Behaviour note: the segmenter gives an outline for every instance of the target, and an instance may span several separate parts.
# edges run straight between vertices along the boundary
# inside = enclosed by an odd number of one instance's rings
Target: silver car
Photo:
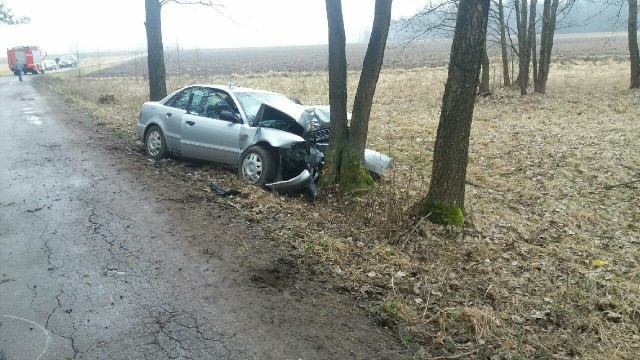
[[[74,68],[78,66],[78,60],[76,56],[74,55],[65,55],[60,58],[60,59],[58,64],[60,68],[70,67]]]
[[[329,110],[328,106],[303,106],[297,101],[275,92],[229,86],[213,85],[192,85],[176,91],[160,101],[143,103],[136,131],[144,144],[147,155],[154,159],[163,158],[170,153],[182,157],[199,159],[228,164],[238,167],[240,176],[245,180],[255,185],[268,187],[281,192],[293,192],[308,188],[316,195],[315,183],[324,164],[324,152],[327,148],[330,133]],[[376,176],[382,176],[392,159],[386,155],[367,149],[365,153],[365,167]]]

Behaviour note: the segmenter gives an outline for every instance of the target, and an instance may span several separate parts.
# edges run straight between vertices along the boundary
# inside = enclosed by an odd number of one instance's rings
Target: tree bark
[[[638,8],[637,4],[637,0],[629,0],[628,36],[628,42],[630,54],[630,62],[631,64],[630,89],[636,89],[640,88],[640,56],[638,46],[637,34],[638,30],[637,19]]]
[[[462,226],[463,222],[466,173],[470,132],[479,75],[481,59],[485,42],[490,0],[460,0],[449,65],[448,78],[445,89],[434,151],[432,173],[429,189],[426,197],[419,205],[419,214],[426,216],[433,222]]]
[[[557,0],[545,0],[542,21],[542,27],[538,76],[538,80],[535,85],[535,92],[542,93],[546,93],[546,86],[550,67],[551,55],[553,44],[554,33],[556,24],[556,18],[559,1]]]
[[[503,72],[503,86],[510,86],[509,66],[509,62],[507,48],[506,32],[506,28],[504,16],[504,8],[502,0],[499,0],[498,6],[499,6],[498,12],[499,12],[500,39],[501,49],[502,62]]]
[[[368,128],[372,104],[384,57],[384,53],[391,19],[392,0],[376,0],[374,18],[370,38],[365,56],[357,90],[354,101],[348,144],[343,155],[340,174],[340,185],[343,190],[355,190],[373,184],[371,177],[364,167],[364,153],[368,132]]]
[[[145,24],[147,36],[148,56],[148,65],[150,97],[150,101],[158,101],[167,96],[163,47],[162,37],[161,18],[161,5],[159,0],[145,0],[146,19]]]
[[[526,44],[525,62],[524,69],[525,70],[523,78],[524,82],[524,87],[525,91],[523,95],[527,93],[529,82],[529,71],[531,62],[532,52],[533,47],[536,40],[535,22],[536,14],[536,10],[537,0],[531,0],[529,14],[529,19],[527,35]]]
[[[343,149],[347,141],[347,80],[346,49],[346,42],[342,9],[341,0],[326,0],[326,7],[328,26],[328,32],[329,54],[328,61],[329,83],[329,98],[330,110],[331,134],[328,148],[325,154],[326,174],[323,174],[322,185],[332,184],[337,181],[340,170]]]
[[[537,42],[535,34],[535,32],[531,43],[532,45],[531,58],[532,56],[532,66],[531,66],[533,74],[532,73],[532,78],[535,88],[535,84],[538,78],[538,69],[537,48]]]
[[[527,43],[527,15],[528,11],[527,6],[528,2],[525,0],[520,1],[516,0],[514,3],[516,7],[516,16],[518,35],[518,57],[519,71],[517,80],[522,95],[526,94],[526,83],[525,76],[527,73],[526,61]],[[519,4],[521,8],[517,8]]]

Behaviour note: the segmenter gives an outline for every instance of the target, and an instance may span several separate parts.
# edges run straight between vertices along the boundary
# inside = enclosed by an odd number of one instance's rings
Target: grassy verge
[[[368,309],[380,325],[395,328],[400,340],[422,357],[469,354],[474,357],[495,355],[524,359],[540,358],[633,359],[640,353],[640,195],[640,170],[640,120],[637,114],[640,92],[627,90],[628,64],[615,62],[569,62],[553,66],[547,95],[520,96],[510,89],[495,89],[492,96],[478,100],[472,130],[467,192],[468,227],[461,230],[438,227],[420,219],[408,219],[407,210],[427,192],[431,159],[446,72],[446,68],[390,69],[382,72],[373,108],[368,147],[393,155],[396,165],[369,195],[351,198],[330,189],[315,203],[305,196],[284,197],[242,185],[233,171],[212,165],[195,166],[179,159],[155,163],[161,172],[178,176],[202,194],[263,225],[274,241],[288,244],[319,280],[328,280],[334,289],[351,292],[359,305]],[[99,124],[107,125],[134,146],[139,146],[134,129],[141,104],[147,97],[147,84],[144,78],[101,78],[60,76],[43,79],[75,105],[89,110]],[[302,99],[304,104],[328,103],[327,73],[320,72],[242,74],[233,80],[239,85],[273,90]],[[168,78],[169,90],[193,83],[227,83],[227,75],[198,78],[186,76]],[[247,197],[221,198],[210,193],[207,186],[211,181],[222,187],[240,189]],[[106,93],[115,94],[116,104],[98,105],[97,98]],[[351,73],[349,87],[351,98],[357,85],[357,73]]]

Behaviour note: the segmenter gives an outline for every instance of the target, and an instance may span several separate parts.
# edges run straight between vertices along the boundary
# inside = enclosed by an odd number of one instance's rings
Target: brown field
[[[464,230],[442,228],[408,216],[407,211],[428,189],[432,153],[447,68],[436,61],[446,61],[446,43],[420,43],[421,50],[410,56],[392,55],[381,75],[373,106],[368,147],[392,154],[396,164],[374,191],[358,198],[329,189],[315,202],[303,195],[284,197],[239,183],[234,170],[173,159],[152,163],[140,161],[141,166],[155,166],[163,176],[176,176],[193,189],[194,198],[212,200],[263,226],[274,243],[287,244],[300,265],[310,272],[319,289],[352,293],[355,304],[368,310],[379,325],[393,328],[398,338],[418,358],[468,354],[467,358],[637,359],[640,352],[640,196],[640,178],[640,92],[627,90],[630,65],[624,59],[626,38],[576,35],[560,37],[554,49],[561,58],[552,64],[547,94],[521,97],[517,91],[498,87],[501,73],[496,57],[492,66],[492,95],[477,101],[471,138],[466,201],[468,225]],[[305,104],[328,103],[328,84],[321,47],[198,51],[199,72],[185,62],[181,74],[168,77],[170,90],[195,82],[226,83],[232,77],[237,84],[277,91],[300,98]],[[134,129],[141,103],[148,97],[139,59],[81,78],[60,75],[43,77],[48,85],[65,96],[70,103],[88,109],[98,124],[110,126],[138,155],[142,150]],[[247,197],[221,198],[209,193],[208,183],[241,190]],[[97,105],[97,99],[103,93],[113,93],[120,102],[115,105]],[[354,62],[348,78],[351,102],[359,76]]]
[[[166,72],[171,75],[189,75],[199,78],[206,79],[210,74],[226,75],[225,83],[233,79],[234,75],[268,72],[286,72],[325,71],[327,64],[327,49],[325,45],[310,45],[308,46],[229,49],[206,49],[177,51],[175,47],[167,47],[165,51]],[[557,35],[554,47],[555,58],[559,60],[590,60],[601,58],[626,59],[628,55],[626,34],[622,33],[608,34],[570,34]],[[447,66],[451,44],[450,40],[428,40],[430,41],[400,42],[389,43],[385,55],[384,68],[410,68]],[[135,60],[94,74],[94,76],[141,76],[146,74],[146,61],[139,53]],[[366,44],[348,44],[347,49],[347,59],[349,70],[359,70],[366,51]],[[499,55],[499,50],[494,42],[490,50],[494,57]]]

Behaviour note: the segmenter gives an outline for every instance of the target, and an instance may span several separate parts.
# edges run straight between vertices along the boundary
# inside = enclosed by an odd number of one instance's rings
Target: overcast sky
[[[178,42],[182,48],[249,47],[258,46],[311,44],[327,43],[327,30],[324,0],[223,0],[226,6],[223,17],[212,9],[203,6],[168,4],[162,8],[163,38],[165,46],[175,46]],[[76,44],[81,51],[104,51],[125,49],[146,50],[146,38],[144,26],[144,0],[5,0],[6,5],[11,8],[16,16],[29,16],[32,24],[11,26],[0,25],[0,46],[5,48],[21,45],[38,45],[52,53],[75,52]],[[348,42],[357,41],[371,24],[373,17],[373,0],[343,0],[343,9]],[[393,0],[393,18],[412,15],[430,0]]]

